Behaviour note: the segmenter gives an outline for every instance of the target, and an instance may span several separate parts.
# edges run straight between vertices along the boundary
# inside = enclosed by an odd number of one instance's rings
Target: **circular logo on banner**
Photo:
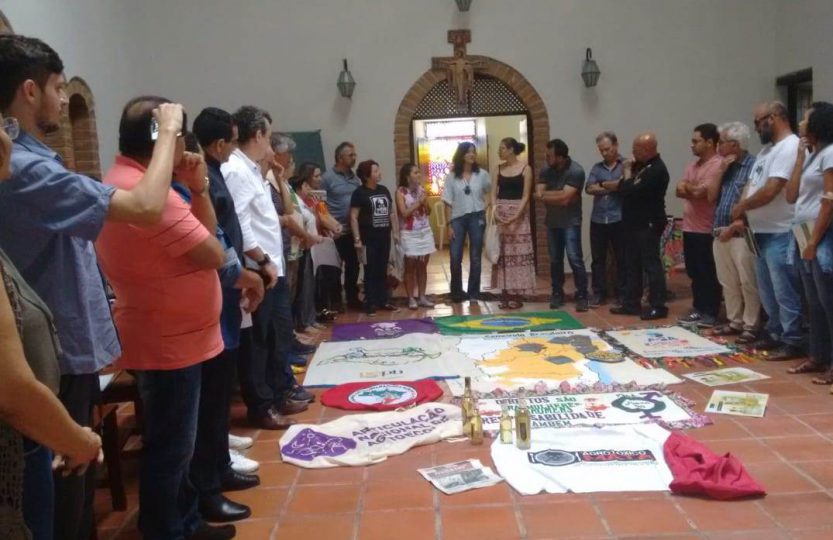
[[[528,458],[531,463],[536,464],[540,464],[550,466],[566,466],[580,460],[575,453],[556,449],[548,449],[541,451],[528,453]]]
[[[628,395],[624,395],[611,402],[612,406],[626,412],[635,413],[651,414],[663,411],[667,406],[661,401],[655,400],[648,396]]]
[[[371,405],[396,405],[410,401],[417,398],[417,391],[410,386],[394,384],[388,384],[380,383],[351,393],[348,398],[349,402],[368,406]]]
[[[481,325],[487,327],[505,327],[509,328],[526,326],[531,324],[530,318],[516,317],[496,317],[481,320]]]

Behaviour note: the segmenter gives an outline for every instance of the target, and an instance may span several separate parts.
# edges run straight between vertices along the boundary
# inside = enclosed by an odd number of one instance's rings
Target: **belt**
[[[713,229],[712,233],[714,238],[718,238],[727,227],[721,227]],[[733,239],[734,238],[739,238],[743,236],[743,233],[736,231],[732,234]]]

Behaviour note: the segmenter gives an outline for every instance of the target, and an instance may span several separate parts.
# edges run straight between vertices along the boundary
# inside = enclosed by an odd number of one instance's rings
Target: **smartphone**
[[[156,118],[152,118],[150,126],[150,139],[155,142],[158,138],[159,130],[159,124]]]

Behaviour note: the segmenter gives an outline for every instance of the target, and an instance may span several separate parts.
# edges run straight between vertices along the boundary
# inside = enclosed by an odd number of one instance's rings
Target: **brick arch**
[[[69,97],[69,105],[67,109],[67,116],[69,121],[75,170],[83,174],[100,178],[101,174],[94,99],[91,90],[85,81],[79,77],[72,77],[67,86],[67,93]]]
[[[7,33],[13,34],[14,31],[9,21],[2,11],[0,11],[0,34]]]
[[[539,171],[545,164],[546,145],[549,139],[550,129],[549,119],[546,107],[540,95],[526,78],[511,66],[490,57],[473,55],[469,57],[474,61],[479,61],[482,67],[477,73],[494,78],[504,83],[516,93],[528,110],[530,125],[528,131],[531,146],[534,170]],[[435,85],[447,79],[445,70],[435,70],[431,69],[423,73],[408,90],[400,103],[394,122],[394,144],[396,168],[398,169],[407,162],[413,160],[412,126],[415,111],[421,102]],[[549,271],[549,257],[547,248],[546,229],[544,222],[545,210],[541,202],[536,202],[534,212],[536,237],[537,267],[539,272]]]

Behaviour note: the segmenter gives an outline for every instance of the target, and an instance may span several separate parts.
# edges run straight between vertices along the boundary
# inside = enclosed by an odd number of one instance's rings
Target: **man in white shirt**
[[[252,315],[252,327],[243,331],[241,335],[239,370],[242,394],[247,407],[249,421],[263,429],[285,429],[296,422],[284,416],[305,410],[312,396],[296,384],[288,362],[288,353],[293,337],[288,285],[286,277],[280,222],[258,164],[270,151],[271,117],[264,110],[251,106],[243,106],[233,115],[237,125],[239,146],[221,168],[225,181],[234,201],[243,237],[243,247],[248,263],[261,273],[267,289],[259,307]]]
[[[764,146],[758,154],[747,185],[745,197],[732,209],[732,219],[745,218],[754,235],[758,247],[757,274],[760,299],[769,318],[765,328],[766,335],[750,345],[756,349],[771,350],[767,360],[786,360],[804,356],[804,335],[802,331],[802,306],[794,237],[791,231],[794,208],[786,199],[782,191],[792,173],[796,159],[799,140],[792,132],[786,107],[778,101],[758,106],[755,112],[755,128]]]

